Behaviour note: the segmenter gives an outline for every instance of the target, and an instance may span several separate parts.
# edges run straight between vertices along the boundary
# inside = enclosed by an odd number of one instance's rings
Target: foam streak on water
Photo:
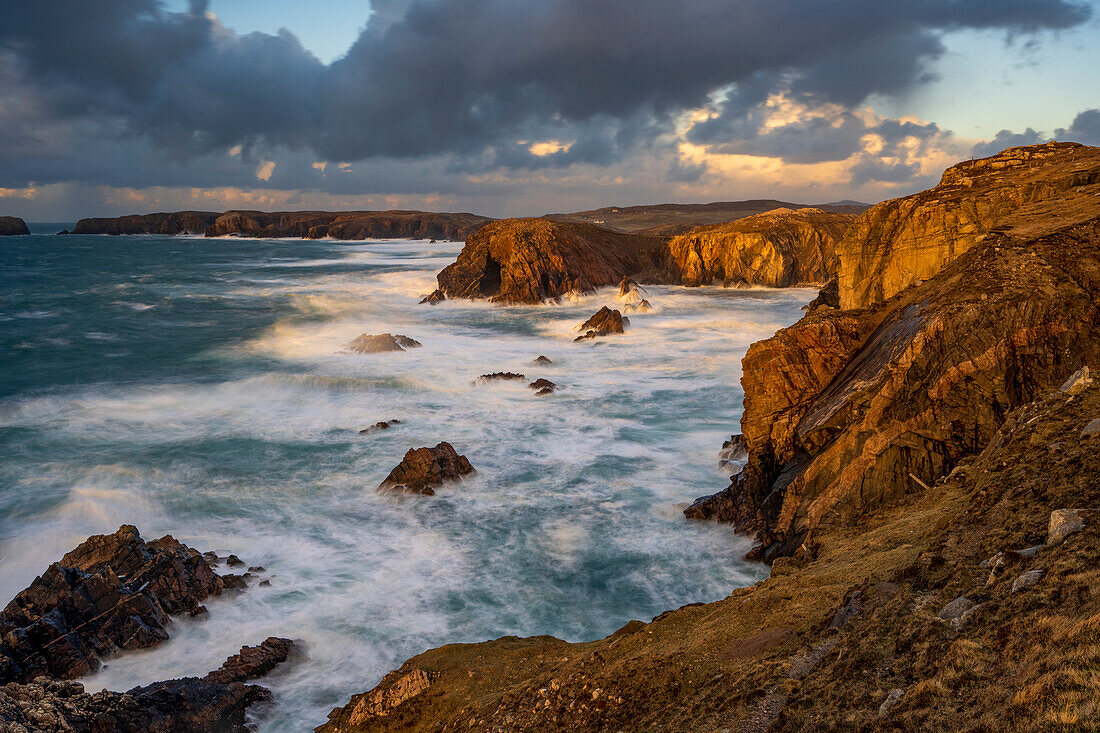
[[[215,549],[268,569],[271,586],[213,600],[205,620],[177,620],[170,643],[113,660],[86,685],[116,689],[213,669],[240,646],[276,634],[306,641],[307,660],[268,679],[278,704],[260,729],[295,732],[322,723],[328,710],[369,687],[407,657],[441,643],[545,633],[577,641],[606,635],[632,618],[644,619],[687,602],[715,599],[762,576],[760,568],[739,560],[747,544],[723,527],[685,522],[681,503],[725,486],[716,451],[737,425],[741,407],[740,360],[749,344],[796,320],[809,291],[649,288],[656,313],[634,316],[626,336],[575,345],[573,328],[616,295],[611,289],[563,306],[503,308],[472,302],[416,305],[460,245],[399,241],[364,243],[81,237],[23,237],[1,244],[0,365],[0,597],[5,601],[86,536],[132,522],[150,539],[168,532],[200,550]],[[393,498],[373,491],[408,448],[448,440],[477,467],[478,475],[431,498]],[[341,354],[344,344],[361,333],[406,333],[425,346],[402,354]],[[472,384],[478,374],[510,370],[558,382],[560,393],[539,399],[521,383]],[[392,417],[404,421],[399,428],[361,437],[358,429]],[[555,360],[548,368],[529,364],[540,353]]]

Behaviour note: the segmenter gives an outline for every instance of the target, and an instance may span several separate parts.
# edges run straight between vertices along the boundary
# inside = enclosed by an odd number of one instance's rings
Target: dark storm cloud
[[[1056,131],[1056,138],[1060,140],[1078,142],[1090,145],[1100,145],[1100,107],[1083,111],[1077,115],[1069,128],[1061,128]]]
[[[18,168],[27,181],[59,176],[68,156],[104,157],[94,147],[111,138],[141,154],[147,141],[178,162],[243,145],[233,182],[248,175],[255,160],[280,148],[309,151],[327,161],[448,156],[453,167],[531,169],[620,160],[638,145],[652,145],[680,111],[705,104],[720,89],[730,94],[720,121],[696,134],[705,145],[738,145],[737,134],[746,134],[746,149],[787,149],[791,159],[832,160],[857,144],[861,126],[849,119],[835,132],[811,122],[769,140],[746,133],[746,115],[772,92],[787,91],[799,97],[851,107],[873,94],[900,94],[927,80],[926,63],[943,53],[940,35],[954,29],[985,28],[1023,34],[1075,26],[1089,18],[1089,6],[1080,0],[716,0],[377,0],[377,14],[347,54],[327,67],[302,47],[291,33],[235,35],[206,14],[205,2],[192,0],[188,12],[168,13],[157,0],[39,0],[8,4],[0,31],[0,50],[24,92],[19,115],[0,110],[0,135],[31,135]],[[136,179],[158,172],[159,158],[129,159],[123,170]],[[519,140],[571,142],[563,152],[539,157]],[[101,165],[90,159],[84,167],[90,177]],[[64,124],[68,134],[42,132]]]
[[[996,154],[1009,147],[1032,145],[1044,140],[1040,133],[1029,127],[1023,133],[1015,133],[1006,129],[1001,129],[992,140],[974,145],[971,151],[971,155],[976,158],[988,157]]]

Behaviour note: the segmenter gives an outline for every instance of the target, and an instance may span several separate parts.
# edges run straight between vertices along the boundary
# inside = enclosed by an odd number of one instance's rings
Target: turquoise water
[[[110,661],[86,686],[116,689],[213,669],[241,646],[275,634],[305,640],[308,658],[268,679],[277,704],[260,726],[265,732],[306,730],[411,655],[442,643],[536,634],[589,640],[686,602],[714,600],[765,575],[761,567],[741,560],[748,543],[723,527],[684,521],[682,504],[728,483],[716,460],[720,444],[737,426],[741,409],[740,360],[749,344],[796,320],[812,291],[649,288],[655,313],[634,316],[626,336],[573,344],[574,327],[616,296],[612,288],[563,306],[500,307],[468,302],[416,305],[461,244],[130,237],[0,237],[0,563],[0,598],[7,600],[84,537],[132,522],[149,539],[168,533],[201,550],[213,549],[265,567],[272,586],[214,599],[203,620],[177,620],[167,645]],[[479,469],[475,477],[425,498],[381,496],[374,489],[408,448],[448,440]],[[409,352],[371,355],[342,354],[343,345],[361,333],[405,333],[425,345]],[[522,384],[473,384],[478,374],[513,370],[559,383],[559,394],[538,398]],[[359,435],[358,429],[394,417],[404,424],[383,434]],[[548,368],[529,365],[541,353],[555,360]]]

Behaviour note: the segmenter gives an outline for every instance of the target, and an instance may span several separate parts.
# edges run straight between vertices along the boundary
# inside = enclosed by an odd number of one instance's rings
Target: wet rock
[[[361,354],[403,351],[409,348],[422,347],[421,343],[407,336],[396,334],[385,333],[377,335],[362,334],[346,346],[347,351]]]
[[[748,454],[745,448],[742,436],[739,434],[732,435],[730,441],[724,441],[721,449],[719,453],[719,465],[724,468],[737,467],[745,463],[748,459]]]
[[[170,615],[202,613],[201,601],[222,591],[224,584],[201,554],[168,536],[146,543],[133,526],[124,525],[114,534],[93,536],[51,566],[16,596],[0,614],[0,682],[27,682],[42,674],[64,680],[89,674],[99,668],[99,658],[125,650],[148,648],[166,640]]]
[[[247,589],[248,585],[248,574],[237,574],[229,573],[221,576],[225,589],[242,590]]]
[[[474,472],[473,468],[465,456],[459,455],[449,443],[441,442],[433,448],[425,447],[409,450],[400,464],[392,470],[388,476],[379,486],[379,490],[418,493],[434,496],[434,488]]]
[[[402,424],[400,420],[395,419],[391,420],[378,422],[371,426],[363,429],[359,431],[359,434],[368,434],[389,429],[397,425]]]
[[[238,567],[246,565],[242,560],[233,553],[226,558],[226,562],[227,566],[232,567]]]
[[[878,709],[879,715],[883,715],[885,714],[904,697],[906,690],[899,688],[894,688],[889,691],[885,699]]]
[[[1051,511],[1048,527],[1047,545],[1052,546],[1060,544],[1069,536],[1083,530],[1088,512],[1084,510],[1070,508]]]
[[[541,355],[531,362],[533,366],[534,365],[545,366],[553,364],[553,361],[544,355]]]
[[[266,579],[261,581],[258,585],[261,587],[270,587],[272,582],[268,579]]]
[[[538,395],[552,394],[557,388],[556,384],[544,378],[539,378],[528,385],[529,389],[535,390]]]
[[[446,296],[442,290],[437,289],[422,299],[418,304],[427,304],[434,305],[446,300]]]
[[[1042,578],[1044,574],[1042,570],[1032,570],[1023,573],[1014,580],[1011,591],[1013,593],[1029,588],[1037,584]]]
[[[262,566],[248,566],[248,573],[256,573],[265,572],[265,568]]]
[[[1100,434],[1100,418],[1096,418],[1089,422],[1081,432],[1081,439],[1089,438]]]
[[[495,372],[497,373],[484,374],[477,378],[476,382],[499,381],[522,381],[526,380],[526,376],[520,373],[504,372]]]
[[[257,646],[245,646],[235,655],[228,658],[219,669],[209,673],[204,677],[204,681],[228,684],[235,682],[243,682],[265,676],[281,663],[285,662],[295,649],[293,640],[277,637],[270,637]]]
[[[1071,395],[1075,395],[1082,392],[1090,386],[1093,380],[1090,375],[1090,370],[1087,364],[1070,376],[1060,387],[1061,392]]]
[[[604,306],[578,328],[583,334],[574,340],[580,341],[606,335],[624,333],[624,327],[629,324],[629,320],[623,317],[619,311]]]
[[[620,283],[617,298],[618,301],[628,306],[636,306],[645,301],[644,296],[648,292],[630,277],[624,277]]]
[[[623,313],[647,313],[653,310],[649,300],[643,299],[636,303],[626,304],[623,308]]]
[[[979,605],[965,596],[960,596],[943,607],[938,615],[938,618],[945,621],[953,621],[959,619],[964,613]]]

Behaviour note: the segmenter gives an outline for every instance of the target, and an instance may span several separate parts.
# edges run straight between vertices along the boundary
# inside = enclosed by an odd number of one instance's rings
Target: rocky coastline
[[[620,296],[643,302],[638,283],[803,285],[828,282],[801,321],[752,346],[743,360],[744,411],[740,431],[723,447],[722,458],[740,469],[728,486],[685,507],[688,519],[721,521],[759,540],[751,556],[771,564],[771,577],[710,604],[697,603],[625,625],[604,639],[575,644],[544,636],[446,645],[420,653],[330,714],[319,733],[366,731],[722,730],[742,732],[830,730],[1087,730],[1097,712],[1100,612],[1100,357],[1100,149],[1065,142],[1017,148],[950,167],[937,187],[860,212],[777,211],[670,235],[627,234],[584,222],[523,219],[494,221],[469,232],[458,260],[438,274],[440,298],[475,298],[506,304],[538,304],[620,283]],[[266,690],[245,683],[289,656],[293,644],[277,637],[243,650],[209,675],[91,696],[69,680],[92,671],[100,658],[164,641],[171,615],[203,613],[202,600],[241,582],[215,573],[209,559],[168,537],[146,543],[131,526],[92,538],[50,568],[0,614],[0,717],[29,730],[99,730],[103,720],[123,720],[115,730],[241,730],[248,706],[266,701]],[[409,451],[380,488],[427,493],[474,470],[465,456],[442,443]],[[628,321],[607,306],[581,329],[595,336],[621,332]],[[247,222],[245,216],[224,225],[246,233],[293,226],[309,235],[308,220]],[[164,703],[202,698],[207,708]]]

